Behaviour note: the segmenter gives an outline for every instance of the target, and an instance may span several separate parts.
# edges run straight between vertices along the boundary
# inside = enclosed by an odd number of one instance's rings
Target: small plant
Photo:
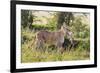
[[[62,54],[58,52],[57,53],[57,48],[53,46],[49,46],[49,47],[44,49],[46,50],[42,52],[40,51],[38,51],[34,49],[34,45],[29,48],[28,46],[31,44],[31,39],[35,38],[32,36],[35,36],[35,32],[31,32],[33,31],[26,29],[21,30],[23,31],[22,34],[22,38],[23,36],[27,37],[27,41],[24,40],[21,47],[21,62],[24,63],[40,62],[44,62],[57,61],[65,61],[80,60],[86,60],[90,58],[90,53],[89,55],[90,52],[86,50],[89,50],[89,40],[85,40],[85,42],[79,42],[79,43],[76,48],[72,48],[76,50],[67,51],[69,50],[64,51]],[[80,40],[82,40],[81,38]]]

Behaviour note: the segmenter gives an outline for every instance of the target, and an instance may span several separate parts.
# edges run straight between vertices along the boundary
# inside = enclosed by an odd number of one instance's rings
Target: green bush
[[[25,42],[21,44],[21,62],[24,63],[40,62],[44,62],[55,61],[65,61],[80,60],[86,60],[90,58],[90,52],[88,50],[90,49],[89,45],[89,43],[90,45],[89,40],[85,40],[85,43],[84,41],[80,41],[80,42],[76,48],[71,48],[73,49],[77,49],[75,50],[68,51],[66,49],[63,54],[62,54],[58,52],[57,53],[57,49],[58,49],[60,48],[52,47],[53,46],[44,49],[47,49],[43,52],[44,51],[40,52],[42,51],[36,51],[34,48],[34,46],[31,46],[29,49],[29,45],[32,43],[30,42],[36,40],[34,39],[35,40],[32,39],[35,34],[35,32],[30,31],[32,30],[26,29],[22,29],[22,38],[26,37],[27,39],[27,41],[23,41]],[[81,38],[80,40],[82,40]]]
[[[78,48],[83,51],[84,50],[85,50],[89,51],[90,49],[90,40],[88,39],[84,39],[86,40],[81,40],[78,45]]]
[[[55,27],[48,25],[40,24],[42,25],[35,24],[31,26],[34,28],[32,29],[39,30],[53,30],[51,31],[55,30]]]

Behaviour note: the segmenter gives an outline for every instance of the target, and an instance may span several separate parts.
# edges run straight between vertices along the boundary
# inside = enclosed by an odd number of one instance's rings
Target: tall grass
[[[21,49],[21,62],[24,63],[40,62],[44,62],[57,61],[65,61],[80,60],[86,60],[90,58],[90,53],[88,49],[87,51],[87,48],[90,49],[89,46],[90,45],[84,46],[83,42],[82,44],[81,42],[77,47],[71,49],[73,50],[69,51],[68,51],[66,47],[66,49],[62,54],[58,52],[57,51],[58,48],[51,47],[45,48],[45,51],[40,51],[35,49],[33,44],[31,47],[29,47],[32,42],[33,41],[35,41],[35,39],[33,40],[34,36],[35,36],[35,32],[33,32],[28,29],[24,29],[24,31],[22,28],[22,34],[21,38],[24,40],[22,40]],[[85,43],[88,44],[89,44],[89,42]]]

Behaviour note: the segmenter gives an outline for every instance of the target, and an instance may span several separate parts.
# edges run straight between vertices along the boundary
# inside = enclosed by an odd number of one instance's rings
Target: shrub
[[[35,24],[31,26],[34,28],[32,29],[37,30],[53,30],[51,31],[55,30],[55,27],[42,24],[41,25]]]

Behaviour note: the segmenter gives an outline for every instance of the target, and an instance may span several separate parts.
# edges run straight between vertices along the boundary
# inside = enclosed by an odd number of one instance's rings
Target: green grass
[[[42,62],[57,61],[65,61],[80,60],[85,60],[89,59],[90,55],[89,56],[89,51],[85,50],[82,50],[82,48],[72,48],[77,50],[74,50],[69,51],[67,50],[63,52],[65,53],[60,54],[62,53],[57,52],[57,50],[55,50],[57,48],[54,48],[54,50],[51,50],[53,48],[47,48],[47,50],[43,52],[39,51],[37,51],[34,49],[34,45],[32,50],[32,48],[28,48],[29,44],[30,43],[24,43],[23,45],[22,43],[22,47],[21,50],[22,48],[21,53],[21,59],[22,63],[27,63],[38,62]]]
[[[62,53],[62,54],[58,52],[57,53],[57,48],[50,48],[50,47],[45,49],[47,50],[43,52],[39,51],[37,51],[34,49],[34,45],[33,44],[30,48],[29,46],[32,42],[33,41],[35,40],[32,40],[34,35],[34,32],[30,31],[26,29],[24,30],[22,30],[22,38],[25,37],[26,39],[22,41],[25,42],[21,44],[21,62],[24,63],[40,62],[44,62],[57,61],[65,61],[80,60],[85,60],[90,59],[90,53],[88,49],[87,51],[87,47],[89,50],[89,46],[88,45],[84,47],[84,44],[83,46],[81,42],[76,48],[72,48],[75,49],[70,51],[67,50]],[[86,45],[88,43],[87,41]]]
[[[24,47],[27,45],[25,44],[23,45],[22,46],[22,63],[26,63],[37,62],[42,62],[55,61],[65,61],[78,60],[84,60],[89,59],[89,52],[85,51],[87,50],[80,51],[79,49],[71,51],[67,51],[67,50],[62,54],[54,50],[52,50],[52,52],[47,51],[43,52],[37,51],[33,49]],[[48,49],[50,49],[49,47]]]

